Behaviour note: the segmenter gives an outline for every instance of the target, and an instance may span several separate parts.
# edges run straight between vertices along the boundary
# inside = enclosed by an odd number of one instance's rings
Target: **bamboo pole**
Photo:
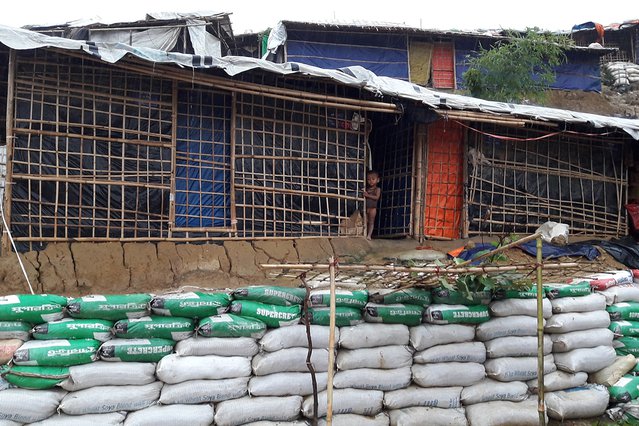
[[[313,426],[317,426],[318,422],[318,390],[316,374],[313,364],[311,360],[313,349],[312,337],[310,325],[311,324],[309,307],[310,297],[310,288],[305,278],[305,274],[303,274],[299,277],[303,284],[305,289],[305,297],[303,303],[304,321],[308,347],[306,361],[306,365],[311,375],[313,394],[313,417],[311,420]]]
[[[456,265],[457,268],[462,267],[476,261],[499,253],[514,247],[516,247],[526,242],[534,240],[541,237],[541,233],[537,233],[524,237],[518,240],[497,248],[494,250],[483,254],[474,258],[468,260]]]
[[[172,237],[172,232],[174,232],[176,216],[176,176],[177,138],[178,116],[178,83],[174,81],[172,83],[172,92],[171,119],[172,123],[171,128],[171,142],[170,146],[171,152],[170,182],[169,197],[169,211],[168,234],[168,238]]]
[[[236,167],[235,163],[236,159],[237,131],[237,96],[235,92],[231,92],[231,112],[230,135],[230,151],[229,155],[230,163],[229,178],[230,192],[229,196],[230,200],[230,218],[231,232],[236,238],[238,235],[238,225],[236,200],[235,175]]]
[[[335,306],[336,302],[335,289],[335,277],[336,273],[335,268],[336,263],[334,257],[331,256],[329,260],[330,288],[330,307],[329,330],[329,358],[328,367],[327,390],[327,411],[326,420],[328,426],[332,426],[333,396],[333,378],[334,374],[335,350]]]
[[[3,215],[7,229],[3,234],[2,239],[2,253],[5,254],[11,251],[11,244],[9,236],[11,225],[11,205],[13,177],[13,164],[12,164],[15,139],[14,132],[15,83],[16,61],[16,51],[12,49],[9,52],[7,87],[6,132],[6,170],[4,194],[3,205]]]
[[[542,276],[542,266],[543,262],[542,251],[542,241],[541,237],[538,237],[536,243],[536,255],[537,263],[536,267],[537,277],[537,328],[538,350],[537,358],[538,364],[537,374],[538,384],[538,401],[539,423],[541,426],[545,426],[544,382],[544,354],[543,333],[544,329],[543,308],[543,300],[544,298]]]

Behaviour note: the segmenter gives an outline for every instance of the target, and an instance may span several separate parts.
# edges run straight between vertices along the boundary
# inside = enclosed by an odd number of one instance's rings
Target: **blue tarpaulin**
[[[598,257],[600,253],[595,246],[589,243],[573,243],[562,246],[559,246],[544,242],[542,245],[542,257],[545,259],[549,259],[558,258],[566,256],[572,257],[575,256],[582,256],[592,261]],[[519,246],[523,251],[532,256],[536,256],[536,241],[529,241]]]

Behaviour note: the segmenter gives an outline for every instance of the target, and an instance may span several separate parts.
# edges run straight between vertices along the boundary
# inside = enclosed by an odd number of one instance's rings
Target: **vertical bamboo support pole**
[[[543,300],[544,296],[542,278],[542,241],[541,237],[537,237],[536,244],[537,266],[536,270],[537,274],[537,317],[538,361],[538,404],[539,424],[545,426],[545,413],[544,390],[544,356],[543,333],[544,329],[543,308]]]
[[[15,137],[13,131],[15,103],[15,81],[16,59],[16,51],[11,48],[9,52],[8,68],[7,91],[6,128],[6,170],[3,207],[6,224],[9,230],[11,226],[11,210],[13,163],[13,153]],[[2,238],[2,253],[4,254],[11,251],[11,245],[8,230],[4,230]]]
[[[231,92],[231,112],[230,135],[230,168],[229,172],[230,184],[230,212],[231,226],[233,237],[238,237],[237,222],[236,202],[235,191],[235,163],[236,151],[237,109],[237,92]]]
[[[178,82],[174,79],[172,82],[172,100],[171,123],[171,162],[169,200],[169,221],[167,234],[170,239],[172,236],[172,231],[175,226],[175,221],[176,181],[176,173],[177,139],[178,117]]]
[[[335,359],[335,305],[336,301],[335,292],[335,258],[330,256],[329,263],[330,287],[330,309],[329,332],[329,360],[328,367],[327,390],[327,412],[326,421],[328,426],[332,425],[333,388],[334,365]]]

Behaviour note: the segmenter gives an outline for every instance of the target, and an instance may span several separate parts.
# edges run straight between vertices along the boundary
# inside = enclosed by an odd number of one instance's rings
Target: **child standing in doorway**
[[[367,227],[367,240],[371,240],[377,211],[377,203],[381,196],[381,190],[378,186],[380,180],[378,172],[373,170],[369,170],[366,175],[366,188],[363,192],[365,200]]]

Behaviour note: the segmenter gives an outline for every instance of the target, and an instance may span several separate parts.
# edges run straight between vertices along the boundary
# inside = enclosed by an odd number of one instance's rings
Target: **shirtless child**
[[[369,170],[366,175],[366,188],[363,192],[365,199],[367,226],[367,240],[371,240],[377,211],[377,204],[381,194],[381,189],[377,186],[380,180],[377,172],[373,170]]]

